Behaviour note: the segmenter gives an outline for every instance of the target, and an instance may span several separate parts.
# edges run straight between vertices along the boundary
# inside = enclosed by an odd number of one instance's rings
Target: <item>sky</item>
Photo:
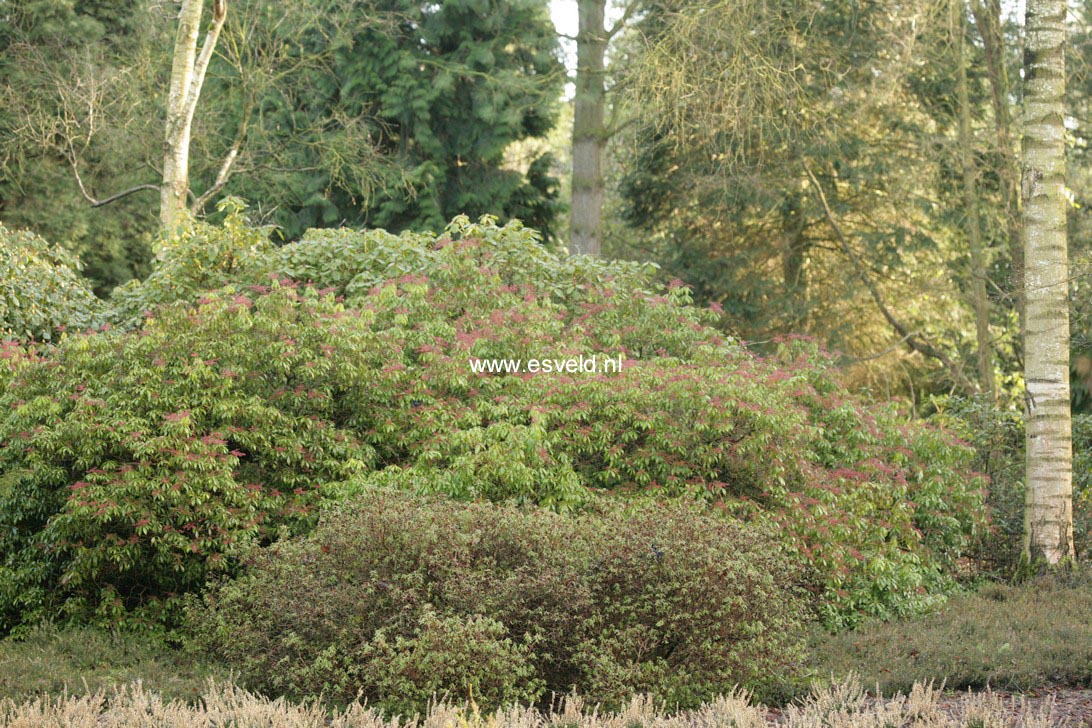
[[[550,10],[552,19],[559,34],[576,36],[578,28],[577,0],[550,0]],[[572,41],[562,38],[561,42],[565,55],[566,66],[571,74],[575,71],[575,45]]]
[[[578,29],[577,4],[576,0],[550,0],[550,6],[551,16],[556,27],[559,33],[575,36]]]

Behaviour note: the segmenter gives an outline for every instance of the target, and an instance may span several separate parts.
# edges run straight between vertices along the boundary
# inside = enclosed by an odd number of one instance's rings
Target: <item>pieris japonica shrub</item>
[[[715,515],[687,501],[648,502],[627,508],[601,502],[580,517],[563,517],[545,509],[455,501],[378,489],[362,492],[352,504],[330,511],[310,537],[282,542],[256,553],[244,577],[219,583],[190,608],[191,646],[237,670],[245,684],[271,694],[351,701],[361,692],[371,703],[405,716],[424,710],[434,695],[473,700],[490,709],[519,700],[525,704],[574,689],[591,702],[617,705],[635,693],[650,693],[672,705],[694,706],[740,684],[767,695],[790,686],[801,665],[804,605],[796,590],[800,570],[767,528]]]
[[[981,480],[968,469],[972,451],[941,431],[908,421],[890,407],[867,405],[844,390],[828,358],[810,342],[787,341],[773,357],[758,357],[706,325],[711,313],[694,308],[684,285],[657,287],[644,267],[553,255],[523,227],[457,219],[441,236],[330,231],[275,249],[233,209],[221,228],[195,223],[193,234],[171,243],[153,276],[117,293],[119,328],[76,337],[49,348],[9,347],[0,376],[7,383],[0,402],[0,630],[57,613],[81,620],[159,619],[182,592],[199,588],[210,571],[233,568],[247,548],[280,532],[303,533],[314,523],[314,509],[383,486],[470,499],[514,500],[576,514],[596,490],[634,498],[684,499],[774,526],[811,570],[811,587],[823,618],[831,627],[922,609],[950,587],[954,563],[982,521]],[[492,358],[520,361],[577,357],[622,358],[621,372],[545,374],[475,372],[470,361]]]
[[[374,450],[362,441],[339,397],[364,386],[379,371],[378,351],[341,330],[356,316],[332,301],[286,289],[255,299],[226,290],[203,299],[195,306],[163,307],[135,333],[104,332],[74,337],[46,349],[7,347],[3,353],[5,385],[0,398],[0,631],[40,619],[153,624],[168,618],[178,596],[200,587],[209,572],[228,568],[250,544],[307,528],[328,484],[374,466]]]

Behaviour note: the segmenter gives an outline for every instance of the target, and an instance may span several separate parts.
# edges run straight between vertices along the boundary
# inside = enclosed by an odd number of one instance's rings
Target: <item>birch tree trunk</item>
[[[1027,0],[1025,20],[1026,26],[1023,164],[1023,223],[1026,333],[1025,338],[1025,375],[1027,390],[1027,453],[1024,555],[1032,564],[1043,561],[1054,566],[1074,557],[1072,514],[1072,448],[1069,373],[1068,266],[1064,179],[1065,0]]]
[[[182,211],[187,208],[189,189],[189,153],[192,121],[207,69],[226,15],[226,0],[214,0],[212,23],[198,56],[197,44],[204,0],[183,0],[179,16],[168,95],[160,211],[161,227],[166,233],[174,228]]]
[[[605,120],[605,57],[609,38],[605,26],[606,0],[578,0],[579,28],[577,39],[577,58],[572,145],[573,168],[570,240],[570,253],[599,255],[601,251],[601,217],[604,193],[603,162],[606,139]]]

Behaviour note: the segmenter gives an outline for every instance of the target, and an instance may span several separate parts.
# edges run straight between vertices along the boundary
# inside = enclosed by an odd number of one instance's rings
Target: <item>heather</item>
[[[1086,567],[1073,573],[1038,577],[1022,584],[988,583],[973,591],[956,595],[936,612],[902,620],[867,623],[853,631],[837,635],[815,633],[812,637],[812,669],[819,678],[857,673],[863,683],[888,696],[910,689],[916,681],[943,677],[947,687],[954,690],[983,689],[1030,691],[1049,685],[1092,688],[1092,576]]]
[[[470,728],[629,728],[692,728],[715,725],[761,728],[768,725],[768,710],[745,693],[731,692],[694,710],[674,711],[644,696],[636,696],[618,711],[603,711],[572,695],[545,712],[515,705],[489,712],[471,703],[443,702],[416,716],[388,718],[359,701],[333,713],[313,702],[295,703],[253,694],[233,684],[210,683],[196,704],[164,699],[135,682],[110,692],[102,691],[87,695],[61,695],[25,702],[0,700],[0,726],[54,726],[91,725],[115,728],[150,724],[175,728],[215,728],[226,725],[248,728],[441,728],[455,725]],[[950,728],[969,726],[996,726],[1000,728],[1043,728],[1078,724],[1060,721],[1050,706],[1032,706],[994,694],[969,696],[954,707],[943,706],[940,693],[930,684],[917,684],[909,694],[882,701],[870,700],[857,682],[848,682],[832,689],[816,690],[806,701],[782,714],[772,725],[801,728],[879,728],[914,724]]]

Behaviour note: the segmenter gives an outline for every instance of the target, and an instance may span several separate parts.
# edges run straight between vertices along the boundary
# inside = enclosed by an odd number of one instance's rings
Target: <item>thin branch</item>
[[[212,186],[194,201],[191,206],[191,212],[196,215],[201,212],[210,199],[220,192],[226,184],[230,176],[248,132],[253,106],[249,100],[244,104],[242,117],[232,145],[223,161]]]
[[[912,350],[941,362],[949,371],[955,382],[968,393],[977,393],[977,388],[959,369],[944,352],[936,348],[920,335],[910,331],[893,314],[888,307],[882,295],[855,252],[851,249],[843,232],[834,217],[822,188],[805,161],[802,165],[816,192],[816,196],[823,210],[825,219],[833,230],[842,250],[853,266],[886,320]]]
[[[226,184],[230,175],[232,167],[240,151],[241,139],[237,139],[235,143],[226,156],[223,162],[212,186],[193,202],[191,206],[191,212],[197,214],[201,212],[210,199],[222,190]]]
[[[611,117],[609,121],[605,126],[603,134],[604,138],[609,139],[613,137],[629,127],[637,123],[637,117],[632,117],[624,121],[618,122],[617,119],[618,113],[614,111],[616,107],[612,107]]]
[[[627,4],[622,16],[613,24],[606,34],[606,39],[609,43],[625,26],[634,13],[637,6],[639,4],[637,0],[630,0]]]
[[[909,336],[903,336],[892,345],[876,353],[857,357],[848,357],[850,362],[856,364],[881,358],[891,353],[903,345],[907,343]],[[914,332],[910,336],[916,336],[918,332]]]
[[[139,191],[148,190],[160,191],[161,187],[155,184],[141,184],[124,191],[115,194],[102,200],[95,201],[91,201],[91,207],[100,207],[111,203]]]
[[[194,65],[190,88],[188,89],[184,107],[184,118],[189,119],[193,117],[203,84],[207,69],[213,55],[218,38],[226,18],[226,0],[213,0],[213,23],[206,36],[199,56]]]
[[[79,189],[82,195],[90,204],[92,208],[101,207],[140,191],[147,190],[153,190],[158,191],[161,189],[159,185],[151,184],[141,184],[115,194],[101,200],[97,199],[90,194],[87,190],[78,169],[78,161],[74,154],[70,153],[64,156],[67,156]],[[69,144],[71,151],[71,144]]]

